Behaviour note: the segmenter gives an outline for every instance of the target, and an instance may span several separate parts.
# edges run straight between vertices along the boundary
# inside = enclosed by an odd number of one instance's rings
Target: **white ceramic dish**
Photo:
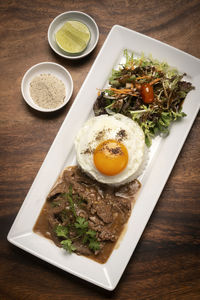
[[[199,85],[200,77],[200,60],[174,48],[146,36],[117,25],[112,28],[109,34],[78,94],[51,147],[33,183],[21,208],[12,226],[8,235],[8,240],[15,245],[36,256],[66,271],[101,287],[112,291],[116,286],[139,240],[176,160],[199,109],[200,105],[199,99],[200,95]],[[196,89],[190,92],[185,100],[183,110],[187,113],[187,117],[181,121],[173,124],[170,134],[166,139],[156,138],[151,147],[149,162],[143,174],[140,178],[142,185],[139,195],[129,220],[126,232],[122,239],[118,248],[113,251],[108,261],[104,264],[100,264],[84,257],[75,254],[69,255],[63,250],[55,246],[52,242],[45,238],[34,233],[32,229],[38,217],[46,197],[61,171],[67,166],[75,164],[76,162],[74,150],[74,139],[80,127],[93,113],[92,107],[97,95],[97,88],[101,88],[105,87],[109,75],[110,75],[112,68],[123,60],[122,55],[124,49],[129,49],[135,52],[138,57],[143,51],[147,55],[150,53],[161,61],[165,60],[172,66],[178,67],[179,71],[188,73],[188,78],[192,83]]]
[[[28,70],[27,71],[24,76],[21,83],[21,91],[24,99],[28,105],[37,110],[43,112],[52,112],[57,110],[65,106],[70,99],[73,91],[73,82],[72,78],[70,74],[65,68],[60,65],[56,63],[48,62],[43,62],[33,66]],[[59,79],[64,83],[66,92],[66,96],[63,103],[60,106],[53,109],[49,109],[43,108],[37,105],[33,100],[30,95],[30,90],[29,92],[30,84],[30,83],[34,77],[39,75],[40,74],[51,74],[55,76]]]
[[[76,11],[71,11],[60,14],[56,17],[51,23],[48,30],[48,40],[49,44],[53,51],[54,51],[59,55],[65,58],[72,59],[79,59],[86,56],[93,51],[93,50],[96,46],[99,39],[99,30],[97,25],[93,18],[92,18],[88,15],[82,12]],[[89,43],[87,47],[82,53],[78,54],[69,54],[60,48],[57,44],[55,39],[55,35],[58,30],[63,26],[65,22],[69,21],[70,20],[74,20],[79,21],[85,24],[88,28],[90,32],[91,36]]]

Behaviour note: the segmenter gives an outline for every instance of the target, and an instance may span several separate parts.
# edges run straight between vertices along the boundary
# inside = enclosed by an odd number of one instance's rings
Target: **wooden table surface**
[[[86,1],[36,0],[32,1],[2,0],[0,4],[1,17],[0,22],[0,105],[1,109],[0,128],[1,137],[0,148],[1,165],[0,180],[0,299],[53,299],[166,299],[200,299],[200,163],[199,153],[200,145],[199,131],[200,127],[200,117],[196,118],[188,137],[145,230],[129,263],[116,289],[110,292],[97,287],[67,273],[29,254],[10,244],[7,240],[7,234],[44,159],[85,78],[102,46],[107,35],[114,24],[119,24],[159,40],[200,58],[200,0],[156,1],[107,0],[101,1],[90,0]],[[67,106],[58,112],[51,114],[43,114],[35,111],[28,107],[23,100],[20,89],[21,80],[26,70],[33,65],[44,61],[51,61],[61,64],[69,70],[74,80],[74,90],[72,98]],[[97,22],[100,32],[100,38],[97,46],[90,56],[78,61],[72,61],[59,57],[50,49],[47,39],[47,30],[50,23],[58,14],[71,10],[79,10],[91,15]]]

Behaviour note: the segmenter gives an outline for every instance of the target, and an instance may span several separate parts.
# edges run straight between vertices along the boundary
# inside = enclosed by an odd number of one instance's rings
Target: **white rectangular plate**
[[[199,85],[200,79],[200,60],[172,47],[148,37],[123,27],[115,25],[111,30],[107,38],[83,84],[50,149],[31,187],[13,224],[8,235],[9,242],[42,259],[66,271],[101,287],[112,291],[116,286],[139,240],[176,160],[199,109],[200,105],[199,99],[200,95]],[[187,79],[195,86],[195,90],[191,91],[185,100],[183,110],[188,115],[180,122],[174,123],[169,136],[165,139],[157,138],[155,139],[151,148],[149,163],[143,175],[140,179],[142,187],[128,223],[127,230],[118,248],[114,250],[106,264],[100,264],[85,257],[74,254],[67,254],[64,250],[57,247],[51,241],[36,234],[32,230],[45,201],[46,197],[61,171],[67,166],[76,164],[74,145],[74,139],[79,129],[83,124],[92,114],[92,108],[97,96],[97,88],[102,89],[105,85],[113,67],[117,66],[121,59],[124,48],[132,51],[139,56],[142,52],[146,55],[152,54],[153,57],[166,62],[170,65],[178,68],[179,72],[187,72]]]

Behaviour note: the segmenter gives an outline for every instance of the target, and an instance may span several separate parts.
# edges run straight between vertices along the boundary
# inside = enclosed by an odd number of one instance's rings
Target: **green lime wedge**
[[[76,54],[84,51],[86,48],[90,40],[90,32],[87,26],[81,22],[72,20],[65,23],[57,32],[55,36],[56,40],[57,43],[60,48],[66,52],[73,54]]]

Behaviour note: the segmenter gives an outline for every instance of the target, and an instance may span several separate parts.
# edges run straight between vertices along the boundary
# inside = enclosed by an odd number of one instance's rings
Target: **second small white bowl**
[[[76,11],[71,11],[60,14],[56,17],[51,23],[48,30],[48,40],[49,44],[53,51],[57,53],[59,55],[65,58],[72,59],[79,59],[91,53],[96,46],[99,38],[99,30],[97,25],[93,18],[92,18],[88,15],[82,12]],[[58,30],[68,21],[71,21],[69,20],[74,20],[79,21],[85,24],[88,28],[90,32],[91,36],[89,43],[86,49],[80,54],[70,54],[66,52],[59,47],[56,42],[55,35]]]
[[[73,81],[71,76],[69,72],[62,66],[56,63],[50,62],[43,62],[37,64],[33,66],[28,70],[27,71],[24,76],[21,83],[21,91],[24,99],[28,105],[35,109],[39,111],[46,112],[52,112],[57,110],[65,106],[71,97],[73,90]],[[33,100],[30,95],[30,84],[33,78],[41,74],[51,74],[55,76],[59,79],[64,83],[66,92],[66,96],[63,103],[60,106],[53,109],[49,109],[43,108],[37,105]]]

